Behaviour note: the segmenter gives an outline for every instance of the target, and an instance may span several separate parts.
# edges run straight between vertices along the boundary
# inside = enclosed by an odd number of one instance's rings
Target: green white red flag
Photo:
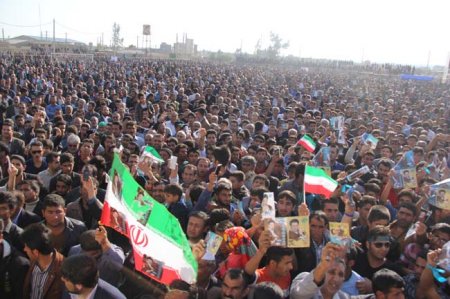
[[[101,217],[101,222],[129,238],[133,248],[136,270],[159,282],[167,285],[176,279],[181,279],[191,284],[196,280],[198,266],[185,235],[176,217],[171,214],[164,206],[156,201],[143,189],[138,184],[128,170],[122,163],[116,153],[110,173],[111,180],[108,185]]]
[[[299,145],[300,145],[306,149],[306,150],[310,152],[314,152],[316,148],[316,144],[312,138],[308,135],[306,134],[296,143]]]
[[[329,198],[338,186],[338,182],[333,179],[327,175],[325,171],[319,168],[313,167],[307,165],[305,166],[304,185],[304,191],[307,193],[319,194]]]
[[[148,157],[153,161],[155,161],[159,163],[163,163],[164,161],[156,149],[150,146],[146,146],[144,149],[144,150],[141,155],[141,157]]]

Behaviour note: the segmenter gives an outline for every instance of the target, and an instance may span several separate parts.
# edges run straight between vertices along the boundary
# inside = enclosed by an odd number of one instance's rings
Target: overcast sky
[[[193,38],[199,50],[207,50],[233,52],[242,46],[244,52],[253,53],[258,40],[262,39],[263,48],[269,44],[269,34],[272,30],[285,40],[290,41],[290,47],[281,53],[304,57],[360,60],[426,65],[430,53],[430,65],[444,65],[450,50],[450,46],[448,14],[450,6],[449,1],[385,0],[370,1],[360,0],[278,0],[274,1],[258,0],[229,0],[225,1],[199,0],[120,1],[116,0],[0,0],[0,25],[4,30],[6,38],[24,34],[40,36],[42,30],[44,37],[46,30],[52,38],[52,19],[56,19],[56,36],[64,39],[66,32],[68,38],[96,44],[103,32],[105,44],[110,44],[113,22],[120,23],[124,46],[135,45],[139,35],[139,45],[142,45],[142,24],[151,24],[151,45],[159,47],[161,42],[175,43],[177,33],[181,42],[183,33],[187,33],[188,38]],[[29,26],[31,27],[18,27],[13,25]]]

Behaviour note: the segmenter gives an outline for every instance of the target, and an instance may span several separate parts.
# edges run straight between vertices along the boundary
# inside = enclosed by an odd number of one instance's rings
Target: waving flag
[[[314,152],[316,148],[316,144],[314,141],[310,136],[305,134],[297,143],[299,145],[300,145],[306,149],[306,150],[310,152]]]
[[[428,201],[429,204],[442,209],[449,210],[450,210],[450,178],[435,184],[430,187],[430,191],[431,195],[429,196]]]
[[[129,238],[133,248],[136,269],[151,278],[163,284],[169,284],[176,279],[181,279],[191,284],[196,280],[198,266],[186,238],[177,219],[161,204],[156,201],[143,189],[137,184],[133,177],[122,163],[119,157],[115,154],[110,174],[111,180],[108,185],[101,217],[101,222]]]
[[[149,157],[152,161],[155,161],[159,163],[163,163],[164,161],[156,149],[150,146],[146,146],[144,150],[141,155],[141,158]]]
[[[325,171],[319,168],[313,167],[307,165],[305,166],[304,185],[304,192],[323,195],[328,199],[338,186],[338,182],[333,179],[325,173]]]

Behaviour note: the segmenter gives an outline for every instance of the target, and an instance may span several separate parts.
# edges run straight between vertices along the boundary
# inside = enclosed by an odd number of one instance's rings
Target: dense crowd
[[[310,63],[307,68],[250,64],[219,64],[183,61],[107,60],[54,62],[44,58],[32,61],[28,58],[3,55],[0,61],[0,107],[1,129],[0,152],[0,298],[276,298],[450,298],[450,284],[434,275],[446,252],[442,248],[450,239],[450,211],[428,204],[431,185],[449,178],[449,158],[450,88],[437,82],[404,81],[396,77],[378,76]],[[195,285],[176,280],[166,287],[135,271],[130,241],[99,222],[115,152],[140,185],[178,219],[198,262],[198,276]],[[309,216],[310,247],[290,248],[274,244],[274,236],[261,216],[261,203],[266,192],[274,193],[276,217]],[[340,185],[329,198],[303,192],[305,165],[311,164],[316,154],[324,147],[329,147],[329,173]],[[409,150],[414,153],[417,187],[398,189],[393,182],[394,166]],[[353,242],[346,246],[330,241],[329,223],[348,223]],[[224,238],[217,253],[211,257],[206,252],[205,236],[211,231]],[[139,157],[147,145],[154,147],[165,162],[146,165]],[[296,143],[307,133],[318,146],[312,154]],[[379,139],[375,149],[364,143],[361,136],[368,132]],[[370,171],[350,182],[348,175],[366,165]],[[329,121],[340,116],[345,120],[339,132]],[[168,167],[173,156],[178,158],[175,167]],[[353,186],[350,196],[342,187],[348,185]]]

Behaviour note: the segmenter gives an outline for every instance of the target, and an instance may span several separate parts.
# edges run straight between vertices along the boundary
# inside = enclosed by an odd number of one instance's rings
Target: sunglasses
[[[391,244],[390,242],[376,242],[374,243],[373,243],[376,248],[382,248],[384,246],[386,248],[390,248]]]

